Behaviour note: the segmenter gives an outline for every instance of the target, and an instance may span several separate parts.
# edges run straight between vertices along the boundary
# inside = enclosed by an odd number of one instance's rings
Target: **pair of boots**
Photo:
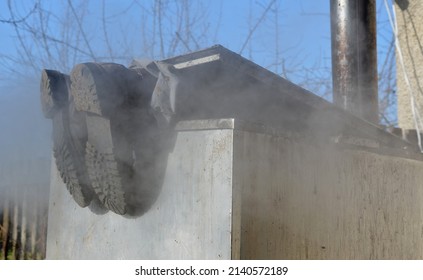
[[[157,84],[157,77],[141,69],[129,69],[121,65],[112,63],[83,63],[75,66],[69,75],[52,70],[43,70],[41,81],[41,102],[44,115],[53,120],[53,151],[59,173],[72,197],[80,207],[89,206],[94,212],[107,209],[121,215],[137,215],[144,212],[154,203],[160,189],[160,173],[164,170],[162,148],[163,132],[159,127],[151,105],[152,95]]]

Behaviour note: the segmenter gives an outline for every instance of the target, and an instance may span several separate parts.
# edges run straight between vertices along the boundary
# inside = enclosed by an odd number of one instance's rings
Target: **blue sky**
[[[287,78],[315,93],[330,99],[331,79],[329,0],[278,0],[253,34],[251,42],[241,55],[268,69],[280,74],[285,70]],[[0,137],[0,147],[10,147],[6,149],[0,149],[0,158],[4,157],[3,152],[15,150],[20,151],[30,148],[28,141],[39,146],[49,138],[50,123],[41,116],[38,96],[38,88],[40,68],[49,68],[67,72],[74,64],[91,60],[87,56],[51,43],[52,59],[48,59],[39,38],[35,38],[22,31],[22,40],[36,64],[35,70],[29,67],[20,43],[16,35],[13,25],[0,22],[0,131],[5,135],[17,135],[8,138]],[[153,0],[72,0],[76,13],[83,14],[81,21],[89,43],[102,61],[109,61],[102,23],[102,7],[104,2],[108,37],[115,56],[125,56],[117,62],[127,65],[132,57],[160,58],[157,52],[147,52],[142,43],[143,36],[147,43],[152,40],[153,29],[152,16]],[[273,0],[188,0],[192,8],[190,17],[197,17],[194,34],[202,38],[198,44],[203,48],[219,43],[235,52],[240,52],[251,28],[258,22],[266,7]],[[50,35],[58,39],[69,38],[71,44],[76,44],[82,51],[87,51],[87,46],[79,36],[79,42],[73,42],[78,25],[71,13],[66,14],[67,0],[41,0],[41,5],[49,23],[45,28]],[[384,54],[392,37],[392,33],[388,24],[382,0],[378,0],[378,40],[379,54]],[[37,0],[11,0],[17,18],[23,17],[30,12]],[[163,31],[168,35],[174,35],[175,10],[168,10],[163,20],[165,24]],[[8,10],[8,0],[0,0],[0,20],[9,20],[11,16]],[[37,12],[28,18],[29,27],[37,26]],[[189,52],[180,43],[175,55]],[[271,65],[275,60],[285,63],[287,69],[282,69],[280,65]],[[311,78],[325,83],[321,84],[308,83]],[[395,119],[395,107],[392,107],[392,118]],[[379,65],[384,61],[379,55]],[[172,3],[177,0],[162,0]],[[195,11],[203,11],[199,16]],[[70,24],[67,30],[64,24]],[[190,47],[196,46],[190,41]]]
[[[281,53],[287,58],[300,55],[304,63],[313,62],[317,59],[329,59],[330,48],[329,25],[329,0],[304,0],[294,1],[278,1],[279,48]],[[248,35],[249,28],[257,22],[265,7],[270,1],[230,0],[232,1],[191,1],[201,4],[207,11],[207,18],[203,18],[214,31],[210,32],[213,42],[221,44],[236,52],[239,52]],[[123,30],[129,31],[128,26],[131,22],[136,22],[140,20],[139,10],[135,4],[127,11],[133,2],[132,0],[106,1],[106,13],[111,16],[108,27],[112,37]],[[254,59],[265,68],[272,58],[267,54],[269,49],[275,49],[273,34],[276,25],[273,14],[269,12],[267,16],[268,20],[261,23],[250,40],[257,42],[254,47]],[[0,30],[2,37],[0,48],[0,54],[14,54],[19,45],[12,25],[0,24]],[[98,22],[100,18],[102,1],[92,0],[89,5],[85,21],[93,24],[87,28],[98,28]],[[34,1],[20,0],[12,1],[18,15],[22,17],[28,13],[33,6]],[[43,8],[58,14],[67,1],[41,1]],[[0,19],[10,19],[6,0],[0,0]],[[242,54],[249,57],[248,50],[244,50]],[[144,4],[152,1],[138,0]],[[132,30],[130,36],[137,36]],[[96,30],[90,30],[95,34]],[[144,55],[138,51],[138,55]],[[118,35],[115,40],[119,40]]]
[[[325,94],[329,86],[322,87],[309,85],[305,81],[311,76],[317,79],[330,79],[330,70],[331,66],[329,0],[277,0],[261,22],[260,18],[272,0],[200,0],[192,1],[186,0],[191,7],[190,16],[196,20],[194,35],[203,38],[199,44],[201,49],[218,43],[239,53],[248,36],[250,29],[260,22],[252,36],[250,42],[241,54],[260,65],[310,89],[320,95]],[[154,28],[152,21],[153,0],[91,0],[89,1],[72,1],[76,12],[83,14],[81,21],[90,44],[95,48],[94,52],[107,61],[107,48],[104,36],[102,17],[103,5],[108,36],[115,55],[119,56],[125,53],[126,58],[116,62],[128,64],[131,57],[144,57],[156,59],[162,58],[157,52],[153,53],[143,50],[142,39],[149,41]],[[0,32],[2,39],[0,43],[0,74],[0,83],[7,83],[6,77],[11,77],[9,69],[19,66],[9,60],[3,62],[1,57],[13,57],[19,59],[20,43],[17,39],[13,25],[0,23]],[[56,37],[64,35],[60,26],[65,20],[65,9],[69,3],[65,0],[42,0],[40,5],[49,17],[48,31]],[[378,44],[381,54],[386,49],[392,36],[382,1],[378,0]],[[57,62],[41,59],[35,62],[42,68],[52,68],[67,72],[74,64],[91,59],[82,55],[74,55],[68,64],[58,66]],[[170,9],[165,12],[163,21],[165,36],[174,37],[176,11],[174,6],[169,5]],[[11,0],[17,18],[21,18],[28,14],[38,0]],[[8,8],[8,0],[0,0],[0,19],[7,20],[11,18]],[[31,37],[22,37],[34,57],[38,56],[36,44],[31,42]],[[172,55],[190,52],[179,43],[179,48]],[[79,27],[68,10],[68,16],[72,21],[71,25],[74,30]],[[27,19],[29,24],[36,23],[36,13]],[[85,51],[89,50],[80,37],[79,47]],[[176,0],[162,0],[170,4]],[[171,41],[164,41],[165,48]],[[37,75],[37,69],[31,75]],[[185,0],[177,0],[181,3]],[[29,68],[24,66],[23,70]]]

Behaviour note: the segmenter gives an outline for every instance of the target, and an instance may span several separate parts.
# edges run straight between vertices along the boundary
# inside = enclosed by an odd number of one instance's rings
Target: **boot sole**
[[[49,70],[43,70],[41,80],[40,90],[41,92],[41,101],[44,115],[48,118],[51,118],[53,122],[53,153],[60,176],[65,184],[67,189],[77,204],[82,207],[88,206],[94,198],[94,192],[89,181],[85,166],[85,150],[83,149],[86,140],[73,137],[71,132],[70,123],[71,114],[69,108],[69,94],[68,87],[69,77],[57,71]]]
[[[88,139],[85,147],[86,151],[85,158],[89,177],[92,183],[93,190],[97,195],[101,203],[108,209],[118,214],[122,215],[126,214],[128,206],[125,197],[125,188],[123,174],[127,173],[128,168],[116,154],[118,149],[116,142],[119,137],[119,133],[111,122],[118,111],[119,104],[124,103],[125,96],[119,94],[124,94],[111,76],[108,68],[94,63],[79,64],[75,66],[71,73],[71,93],[74,99],[76,109],[82,111],[86,112],[86,119]],[[108,67],[114,68],[114,64],[108,64]],[[115,66],[120,69],[120,66]]]

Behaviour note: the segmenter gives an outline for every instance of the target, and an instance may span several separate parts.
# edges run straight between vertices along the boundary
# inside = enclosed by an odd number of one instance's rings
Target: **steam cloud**
[[[11,86],[4,86],[1,91],[0,98],[0,208],[7,199],[22,199],[24,193],[34,202],[43,202],[47,208],[49,187],[50,167],[51,141],[51,128],[49,122],[43,117],[40,109],[39,94],[39,86],[37,82],[31,81],[23,81],[17,85]]]

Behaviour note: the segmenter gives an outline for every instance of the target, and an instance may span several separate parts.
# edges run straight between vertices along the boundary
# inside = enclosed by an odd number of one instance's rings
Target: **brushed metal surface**
[[[338,144],[312,142],[310,137],[277,137],[273,135],[246,131],[234,131],[234,195],[234,213],[239,212],[241,228],[234,244],[240,244],[239,258],[244,259],[423,259],[423,184],[422,161],[375,153],[359,148],[350,149]]]
[[[57,173],[56,167],[52,165],[47,252],[47,259],[231,259],[232,164],[233,130],[217,130],[178,131],[174,149],[169,155],[163,186],[157,201],[149,211],[140,217],[129,219],[110,212],[99,216],[84,208],[80,208],[71,198]]]
[[[54,259],[417,259],[423,258],[423,183],[422,161],[394,155],[381,150],[352,145],[346,146],[339,142],[314,142],[311,134],[272,133],[273,129],[264,129],[260,126],[226,119],[183,123],[177,127],[185,129],[178,132],[175,145],[169,157],[163,189],[153,208],[139,218],[128,219],[112,213],[97,215],[76,205],[61,182],[53,165],[49,218],[47,258]]]

